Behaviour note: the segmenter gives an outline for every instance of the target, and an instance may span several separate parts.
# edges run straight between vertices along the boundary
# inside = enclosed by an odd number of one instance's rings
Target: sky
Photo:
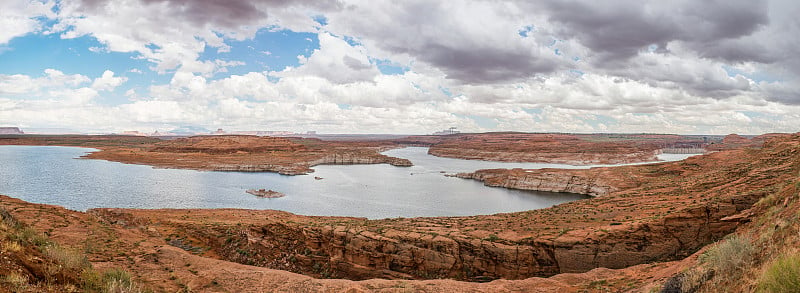
[[[279,0],[4,0],[0,2],[0,126],[16,126],[26,130],[74,131],[92,133],[167,131],[184,126],[212,129],[344,133],[424,134],[452,127],[465,132],[507,131],[597,133],[755,134],[800,131],[800,2],[793,0],[664,1],[578,0],[487,1]]]

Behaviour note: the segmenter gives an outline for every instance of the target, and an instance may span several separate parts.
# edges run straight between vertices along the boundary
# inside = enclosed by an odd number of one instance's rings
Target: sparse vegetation
[[[87,292],[112,293],[143,292],[143,289],[134,282],[128,272],[120,269],[111,269],[102,273],[91,269],[85,269],[81,276],[83,288]]]
[[[744,268],[749,267],[752,263],[754,258],[755,250],[754,246],[749,239],[737,235],[733,235],[716,244],[700,257],[700,261],[707,263],[709,267],[714,273],[714,279],[715,283],[721,283],[736,279]]]
[[[771,292],[781,293],[800,292],[800,253],[795,253],[793,254],[786,254],[781,256],[769,265],[759,280],[758,288],[759,292]]]
[[[12,289],[12,291],[23,291],[27,287],[29,282],[28,277],[17,272],[8,272],[8,274],[2,277],[2,281],[1,283],[5,283],[9,285],[9,289]]]
[[[6,272],[0,279],[0,287],[10,288],[13,292],[22,291],[44,291],[64,291],[69,292],[82,291],[86,292],[111,293],[143,292],[141,288],[133,282],[129,273],[120,269],[112,269],[101,274],[95,270],[84,254],[78,251],[63,247],[51,241],[44,235],[16,220],[7,210],[0,208],[0,240],[2,240],[2,251],[14,252],[13,258],[27,255],[40,260],[35,263],[42,266],[40,270],[43,275],[31,275],[15,271]],[[15,264],[18,260],[5,258],[6,262]]]

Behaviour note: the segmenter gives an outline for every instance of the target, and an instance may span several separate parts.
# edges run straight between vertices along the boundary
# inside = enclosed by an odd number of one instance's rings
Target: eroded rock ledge
[[[484,169],[469,173],[459,173],[453,176],[465,179],[472,179],[484,182],[486,186],[501,187],[513,189],[573,193],[594,196],[601,196],[620,190],[616,186],[600,177],[601,172],[590,170],[541,169],[532,170],[518,169]]]

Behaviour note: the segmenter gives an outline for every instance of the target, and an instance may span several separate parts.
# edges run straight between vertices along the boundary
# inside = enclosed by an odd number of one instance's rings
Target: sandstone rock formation
[[[455,177],[467,179],[472,179],[484,182],[486,186],[501,187],[514,189],[583,194],[593,196],[602,196],[620,189],[604,181],[602,177],[598,176],[600,172],[585,170],[543,169],[530,170],[518,169],[485,169],[469,173],[460,173],[455,175]]]

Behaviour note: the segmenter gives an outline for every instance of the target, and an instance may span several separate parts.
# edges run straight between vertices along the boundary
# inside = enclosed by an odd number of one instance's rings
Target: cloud
[[[94,90],[101,91],[113,91],[117,87],[127,81],[127,77],[115,77],[113,71],[107,70],[102,74],[102,76],[95,79],[91,86]]]
[[[217,69],[213,62],[203,62],[198,59],[207,46],[215,48],[220,52],[230,51],[230,47],[225,43],[225,38],[240,40],[252,38],[259,29],[277,26],[298,31],[313,31],[315,22],[306,14],[309,10],[322,11],[340,8],[339,2],[331,1],[278,1],[258,2],[239,0],[226,1],[218,0],[136,0],[123,2],[103,0],[62,1],[57,23],[52,30],[61,33],[62,38],[74,38],[86,35],[93,36],[111,52],[133,52],[141,54],[143,58],[156,64],[153,69],[161,73],[180,68],[186,71],[208,74]],[[164,20],[169,20],[169,25],[165,26]]]
[[[52,88],[56,88],[75,87],[87,82],[91,81],[88,77],[79,74],[69,75],[54,69],[45,69],[42,77],[35,78],[27,75],[18,74],[12,75],[4,75],[0,74],[0,95],[14,95],[35,94],[45,89]]]
[[[528,9],[543,9],[547,11],[548,19],[554,24],[558,25],[557,33],[565,38],[574,38],[600,57],[600,61],[634,57],[645,47],[654,44],[664,49],[668,43],[675,41],[687,42],[698,48],[724,40],[739,38],[753,33],[768,23],[767,3],[763,1],[743,1],[645,1],[634,4],[626,1],[553,1],[531,2],[526,5]]]
[[[52,8],[55,2],[48,1],[7,0],[9,1],[0,1],[0,37],[0,45],[8,43],[12,39],[41,29],[43,24],[35,18],[40,17],[53,17]]]
[[[517,31],[527,24],[524,15],[513,5],[498,5],[490,1],[452,1],[442,2],[420,1],[369,1],[355,1],[346,10],[328,15],[329,24],[325,27],[340,34],[358,37],[367,48],[392,59],[408,59],[424,62],[444,72],[448,78],[468,83],[487,83],[509,81],[526,78],[537,73],[549,73],[562,67],[560,58],[544,45],[552,40],[549,36],[534,34],[524,39]]]
[[[282,72],[274,73],[280,77],[311,75],[322,77],[335,83],[349,83],[357,81],[370,81],[380,74],[376,66],[370,62],[369,58],[362,46],[352,46],[342,39],[325,32],[318,34],[320,48],[316,50],[307,58],[302,56],[298,56],[301,65],[297,68],[288,68]]]
[[[490,1],[327,1],[161,0],[87,0],[60,2],[58,16],[46,9],[50,3],[2,2],[0,15],[13,15],[15,27],[0,33],[0,41],[44,29],[35,16],[55,17],[56,25],[48,30],[66,38],[92,36],[103,45],[94,49],[100,54],[126,51],[151,62],[167,83],[137,84],[108,70],[98,77],[63,73],[69,69],[48,69],[40,76],[17,74],[0,75],[0,123],[63,124],[94,130],[126,130],[130,127],[163,128],[191,124],[213,128],[311,130],[327,132],[381,132],[424,133],[455,126],[465,131],[517,130],[521,131],[638,132],[708,133],[794,131],[800,126],[800,40],[800,5],[788,0],[754,1],[607,1],[600,3],[586,0]],[[320,47],[298,58],[298,65],[279,71],[240,72],[249,66],[232,55],[209,60],[200,57],[209,51],[234,53],[231,40],[246,41],[261,29],[316,33]],[[405,69],[390,76],[380,73],[388,63]],[[120,101],[112,105],[93,104],[97,98]],[[262,50],[287,57],[283,50],[255,46]],[[36,111],[64,119],[38,118]],[[310,16],[325,16],[324,27]],[[237,74],[215,74],[230,71]]]

